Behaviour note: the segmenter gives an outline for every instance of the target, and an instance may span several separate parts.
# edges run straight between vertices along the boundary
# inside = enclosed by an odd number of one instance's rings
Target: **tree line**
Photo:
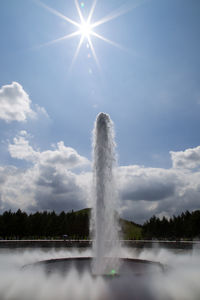
[[[32,239],[49,238],[63,238],[64,235],[72,239],[85,239],[89,237],[89,212],[85,210],[80,211],[80,213],[74,212],[73,211],[66,213],[64,211],[57,215],[54,211],[52,212],[37,212],[33,214],[28,214],[24,212],[19,209],[17,212],[5,211],[0,217],[0,237],[3,239],[17,239],[28,238]]]
[[[6,211],[0,215],[0,239],[26,239],[63,238],[65,237],[71,239],[89,239],[89,227],[91,209],[86,209],[76,212],[73,211],[65,213],[64,211],[57,215],[54,211],[50,212],[45,211],[28,214],[19,209],[17,212]],[[168,220],[165,216],[161,219],[155,216],[151,218],[141,226],[125,220],[120,219],[122,238],[131,239],[173,239],[171,240],[180,239],[189,239],[200,238],[200,210],[192,212],[187,211],[178,216],[174,216]]]
[[[144,223],[142,233],[143,237],[149,239],[155,238],[158,239],[181,239],[181,238],[185,239],[189,239],[200,238],[200,210],[195,210],[197,211],[191,212],[187,211],[178,216],[174,216],[168,220],[165,216],[161,219],[155,216],[154,216],[148,221]]]

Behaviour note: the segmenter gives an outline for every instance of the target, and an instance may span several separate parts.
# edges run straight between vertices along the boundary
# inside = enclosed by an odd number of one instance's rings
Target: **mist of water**
[[[47,252],[43,250],[30,250],[22,251],[22,249],[10,251],[8,249],[4,250],[0,249],[0,299],[3,300],[65,300],[110,300],[117,299],[118,291],[124,296],[118,299],[136,299],[137,288],[134,287],[133,277],[126,277],[124,281],[121,277],[113,279],[109,281],[100,276],[95,277],[86,272],[81,275],[73,268],[66,276],[62,276],[56,273],[49,275],[45,273],[42,267],[38,269],[23,269],[22,266],[36,261],[50,258],[91,256],[91,250],[82,251],[72,250],[68,251],[64,250],[55,251],[51,250]],[[138,249],[121,249],[121,256],[124,257],[146,259],[159,261],[169,267],[168,271],[163,273],[150,273],[145,279],[145,283],[150,289],[152,295],[147,299],[164,300],[195,300],[200,299],[200,287],[199,283],[200,273],[200,252],[198,248],[191,251],[172,251],[158,248],[156,249],[148,249],[138,252]],[[112,280],[112,291],[110,286]]]
[[[70,257],[78,257],[91,255],[91,251],[80,252],[76,250],[66,251],[67,250],[58,251],[52,250],[45,252],[42,250],[31,250],[25,251],[21,250],[9,251],[8,249],[5,251],[0,250],[0,299],[3,300],[66,300],[66,299],[73,300],[79,299],[84,300],[94,299],[95,300],[100,299],[100,295],[104,295],[106,292],[106,286],[102,278],[94,278],[86,271],[81,277],[76,269],[72,269],[65,277],[56,272],[50,275],[46,274],[43,267],[33,268],[23,268],[24,265],[38,261],[51,258]]]
[[[119,242],[118,235],[118,225],[116,219],[117,201],[117,197],[115,181],[116,156],[115,151],[114,130],[113,123],[108,114],[100,113],[97,117],[94,128],[93,135],[93,204],[94,202],[93,211],[94,237],[93,250],[94,257],[93,272],[96,274],[102,274],[109,273],[113,268],[117,271],[119,262],[118,257]],[[110,258],[105,260],[105,257]]]

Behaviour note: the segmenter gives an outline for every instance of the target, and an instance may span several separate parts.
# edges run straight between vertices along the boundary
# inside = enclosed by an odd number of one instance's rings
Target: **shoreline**
[[[74,248],[91,247],[93,241],[91,240],[65,240],[61,239],[59,240],[0,240],[0,248],[25,248],[29,247],[34,248]],[[198,246],[196,247],[200,248],[200,241],[171,241],[165,240],[167,241],[147,240],[122,240],[120,241],[123,246],[134,248],[156,248],[156,247],[172,249],[193,249],[193,246]]]

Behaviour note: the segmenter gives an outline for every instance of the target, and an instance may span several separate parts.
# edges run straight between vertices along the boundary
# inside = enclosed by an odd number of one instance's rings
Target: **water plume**
[[[117,200],[117,195],[115,181],[116,156],[115,151],[114,130],[113,123],[108,114],[100,113],[97,117],[94,128],[93,135],[93,204],[94,202],[93,211],[94,237],[93,251],[94,255],[93,273],[98,274],[103,274],[108,273],[113,269],[117,271],[119,262],[118,257],[119,242],[118,235],[118,225],[116,220]]]

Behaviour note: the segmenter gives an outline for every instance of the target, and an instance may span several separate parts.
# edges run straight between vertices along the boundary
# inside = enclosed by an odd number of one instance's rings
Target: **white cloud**
[[[168,170],[160,168],[146,168],[142,166],[134,165],[136,166],[124,166],[119,168],[118,175],[118,182],[121,204],[121,213],[123,217],[130,219],[134,219],[135,222],[142,223],[153,215],[159,213],[158,208],[159,203],[163,203],[169,199],[176,198],[180,184],[180,179],[174,170]],[[168,216],[169,211],[165,212]]]
[[[67,169],[65,172],[60,169],[56,169],[55,166],[42,166],[40,165],[35,168],[36,175],[35,186],[35,197],[36,205],[37,209],[48,210],[62,211],[63,210],[75,209],[75,210],[86,207],[86,195],[83,189],[78,183],[77,179],[77,175]]]
[[[69,169],[82,166],[90,163],[89,162],[85,157],[84,157],[78,154],[76,150],[70,147],[65,146],[63,141],[61,141],[57,143],[57,148],[53,150],[48,150],[40,153],[40,163],[42,164],[49,165],[56,165],[63,166]]]
[[[78,167],[89,164],[89,161],[84,157],[78,154],[76,150],[70,147],[65,146],[63,141],[58,142],[54,149],[40,152],[39,150],[34,150],[32,146],[31,147],[27,138],[27,131],[21,131],[19,135],[13,139],[13,143],[8,145],[8,147],[11,157],[37,163],[43,165],[48,165],[60,167],[67,169]]]
[[[7,209],[15,209],[20,208],[28,211],[53,209],[58,212],[62,210],[77,209],[92,206],[91,189],[91,184],[92,180],[91,172],[85,172],[83,167],[89,163],[87,159],[79,154],[75,149],[65,146],[63,142],[59,142],[50,150],[42,151],[35,149],[30,145],[28,132],[21,131],[19,135],[13,139],[13,143],[9,144],[9,152],[12,157],[29,162],[25,170],[18,167],[0,167],[0,206],[2,210]],[[188,168],[173,168],[169,169],[159,168],[146,168],[143,166],[132,165],[118,168],[117,184],[120,196],[120,203],[121,213],[123,217],[142,223],[153,215],[162,216],[171,216],[182,212],[188,210],[200,209],[200,172],[198,169],[192,170]],[[73,168],[80,168],[74,172]]]
[[[53,209],[58,212],[62,210],[79,209],[87,207],[87,200],[88,192],[86,189],[86,182],[85,182],[83,172],[81,176],[76,174],[71,171],[74,168],[81,167],[86,165],[90,162],[86,158],[78,154],[77,151],[72,148],[65,146],[63,142],[58,142],[55,149],[41,152],[41,151],[33,149],[28,140],[28,133],[22,130],[19,135],[14,138],[13,143],[8,145],[10,154],[14,158],[26,161],[30,163],[26,170],[15,167],[4,167],[0,168],[0,206],[1,210],[10,209],[15,209],[20,208],[28,211],[43,210],[51,210]]]
[[[121,197],[121,212],[122,216],[129,219],[134,219],[137,223],[142,223],[153,215],[162,216],[171,216],[175,214],[178,214],[186,210],[200,209],[200,172],[198,171],[192,172],[191,170],[181,169],[177,169],[147,168],[139,166],[125,166],[119,168],[118,180],[118,184]]]
[[[187,168],[191,169],[196,168],[200,166],[200,146],[199,146],[195,148],[186,149],[185,151],[176,151],[178,152],[170,151],[173,167],[176,168]]]
[[[24,134],[23,132],[23,135],[15,137],[13,140],[13,144],[9,144],[8,147],[9,152],[12,158],[15,158],[29,161],[33,162],[39,159],[40,153],[36,151],[29,145],[29,141],[23,136]]]
[[[27,209],[28,207],[29,206],[35,202],[34,198],[34,194],[33,175],[30,169],[29,169],[25,171],[19,168],[11,166],[5,166],[2,170],[2,171],[4,178],[4,183],[1,185],[0,183],[1,197],[1,204],[0,208],[2,211],[5,210],[12,209],[10,210],[15,210],[19,208],[23,209]]]
[[[121,189],[121,195],[124,200],[141,200],[152,201],[161,200],[166,198],[174,194],[175,190],[176,182],[176,178],[175,174],[171,171],[166,170],[159,168],[146,168],[139,166],[127,166],[119,168],[119,173]]]
[[[13,83],[9,85],[5,85],[0,88],[0,118],[8,123],[13,122],[11,121],[25,122],[29,116],[31,118],[36,118],[39,113],[44,113],[47,117],[47,114],[44,108],[40,107],[37,104],[36,109],[36,113],[31,107],[31,101],[28,94],[24,91],[23,87],[18,83],[16,82],[11,82]]]
[[[26,130],[21,130],[19,134],[22,136],[28,136],[28,134]]]
[[[35,106],[36,114],[37,116],[42,115],[48,118],[49,118],[49,116],[47,112],[44,107],[40,107],[37,103]]]
[[[67,170],[65,172],[50,166],[43,166],[39,164],[35,164],[34,166],[25,170],[15,167],[5,167],[0,169],[0,211],[9,210],[7,209],[16,210],[19,208],[27,211],[28,212],[39,210],[54,210],[57,212],[64,210],[79,209],[87,207],[87,198],[84,190],[77,180],[78,175]]]

